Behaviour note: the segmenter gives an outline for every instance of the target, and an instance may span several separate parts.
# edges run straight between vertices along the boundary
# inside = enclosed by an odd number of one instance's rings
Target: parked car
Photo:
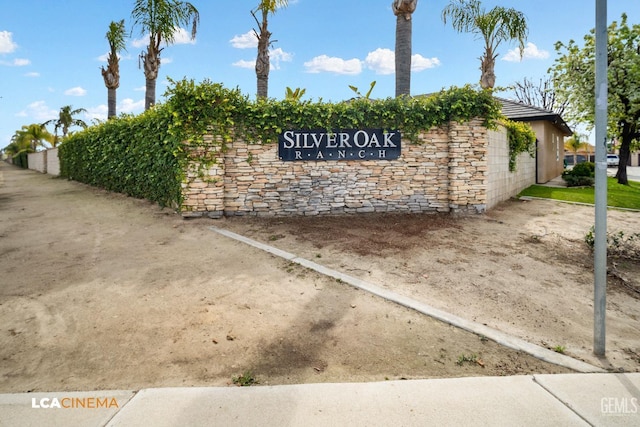
[[[615,154],[608,154],[607,157],[607,167],[618,167],[619,165],[619,156]]]

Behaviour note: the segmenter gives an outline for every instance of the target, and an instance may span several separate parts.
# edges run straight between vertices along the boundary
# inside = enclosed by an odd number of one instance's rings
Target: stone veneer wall
[[[277,154],[277,144],[261,145],[238,140],[227,144],[224,150],[209,137],[201,144],[186,147],[193,160],[188,166],[183,187],[183,217],[204,216],[214,217],[238,215],[277,216],[362,213],[369,212],[429,212],[482,213],[487,208],[488,164],[488,131],[482,124],[482,120],[477,119],[467,123],[454,123],[422,133],[419,137],[420,144],[414,144],[404,139],[400,159],[388,161],[280,161]]]

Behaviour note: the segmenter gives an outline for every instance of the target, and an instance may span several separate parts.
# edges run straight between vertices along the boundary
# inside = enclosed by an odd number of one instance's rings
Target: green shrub
[[[574,166],[569,172],[574,176],[578,176],[595,177],[595,164],[592,162],[582,162],[584,163],[579,163]]]
[[[640,233],[626,233],[622,231],[616,232],[607,232],[606,241],[607,239],[607,251],[608,255],[623,258],[635,260],[640,260]],[[595,229],[593,225],[585,236],[585,241],[589,248],[593,250],[595,245]]]
[[[108,121],[71,135],[59,148],[62,176],[112,191],[150,200],[163,206],[180,204],[181,199],[181,190],[180,185],[182,173],[176,154],[180,149],[180,142],[168,134],[169,117],[165,108],[157,107],[137,116],[123,116]]]
[[[584,162],[576,165],[570,170],[565,170],[562,175],[563,178],[569,187],[582,186],[593,186],[595,181],[595,164],[592,162]]]

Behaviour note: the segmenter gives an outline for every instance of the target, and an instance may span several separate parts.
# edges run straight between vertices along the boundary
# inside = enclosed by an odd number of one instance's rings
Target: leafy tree
[[[270,63],[269,48],[272,44],[271,37],[272,33],[268,31],[268,15],[275,13],[277,9],[288,5],[288,0],[261,0],[260,4],[251,13],[255,20],[259,28],[259,32],[254,29],[254,33],[258,40],[258,50],[255,68],[257,79],[257,98],[268,98],[268,83],[270,68]],[[261,15],[261,21],[255,14],[259,12]]]
[[[68,135],[70,128],[74,126],[82,127],[83,129],[87,128],[87,124],[83,120],[74,118],[76,117],[74,116],[87,111],[83,108],[72,110],[72,106],[68,105],[61,108],[57,119],[52,119],[43,123],[42,126],[46,126],[50,124],[54,124],[54,131],[55,135],[53,145],[55,147],[59,141],[58,138],[58,130],[62,128],[62,139],[64,140]]]
[[[552,111],[561,116],[562,116],[567,105],[566,101],[560,101],[554,87],[552,76],[548,76],[544,78],[541,78],[537,84],[527,78],[521,81],[514,83],[511,88],[516,99],[521,103],[539,107],[549,111]]]
[[[498,55],[497,50],[501,42],[518,41],[521,57],[524,51],[524,44],[528,34],[528,28],[525,15],[521,12],[514,9],[497,6],[487,12],[479,0],[453,0],[442,10],[442,19],[446,25],[448,17],[454,29],[459,32],[471,33],[483,39],[485,43],[485,50],[481,58],[481,71],[480,86],[485,89],[492,89],[495,85],[495,61]]]
[[[179,29],[180,25],[191,25],[191,39],[195,38],[199,21],[199,12],[191,3],[177,0],[136,0],[132,15],[135,25],[139,26],[142,35],[149,34],[149,44],[146,51],[142,52],[140,56],[142,63],[146,80],[145,109],[148,109],[155,104],[156,82],[160,66],[160,53],[165,48],[160,47],[163,42],[168,45],[175,41],[175,35]]]
[[[616,177],[619,183],[628,185],[626,166],[630,156],[630,150],[634,141],[640,140],[640,25],[628,26],[627,15],[623,14],[620,23],[615,21],[608,26],[608,52],[607,56],[608,68],[608,133],[617,137],[621,143],[619,151],[620,163]],[[575,122],[587,123],[593,127],[595,123],[595,30],[584,37],[584,47],[571,40],[567,44],[557,42],[555,48],[559,55],[550,71],[553,76],[558,93],[562,100],[568,102],[568,117]]]
[[[119,63],[119,59],[118,55],[121,51],[126,50],[126,44],[125,40],[126,36],[125,32],[124,19],[117,22],[111,21],[106,37],[110,47],[108,58],[107,68],[101,67],[101,71],[105,85],[108,90],[108,118],[116,116],[116,91],[120,84]]]
[[[393,0],[392,7],[393,12],[396,17],[395,63],[395,72],[396,84],[395,93],[396,97],[404,95],[410,95],[411,72],[412,40],[412,13],[416,10],[417,4],[417,0]]]

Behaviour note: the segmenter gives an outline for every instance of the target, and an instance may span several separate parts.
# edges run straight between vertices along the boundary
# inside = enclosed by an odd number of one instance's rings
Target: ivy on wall
[[[272,99],[251,101],[237,90],[229,90],[219,84],[206,81],[197,85],[191,80],[176,81],[166,94],[169,98],[166,104],[174,120],[170,130],[176,137],[184,139],[197,139],[210,132],[223,137],[223,141],[231,141],[235,135],[264,144],[277,142],[278,135],[285,129],[319,129],[374,128],[401,129],[405,138],[416,143],[419,132],[453,121],[468,121],[476,117],[485,117],[485,126],[494,127],[501,115],[501,106],[488,91],[478,91],[469,86],[444,90],[431,96],[390,98],[379,100],[360,98],[338,103],[289,100],[277,101]]]
[[[229,89],[220,84],[206,80],[197,84],[192,80],[173,81],[165,94],[167,101],[137,116],[124,115],[73,134],[60,147],[61,175],[81,182],[156,202],[163,206],[181,204],[181,187],[190,155],[183,145],[184,140],[194,144],[202,143],[206,134],[214,135],[213,143],[223,146],[237,137],[256,143],[269,144],[277,142],[278,135],[285,129],[324,129],[369,128],[400,129],[407,140],[416,143],[420,132],[452,121],[465,122],[477,117],[484,117],[486,127],[495,128],[502,118],[500,103],[494,99],[489,91],[477,90],[469,86],[458,88],[454,87],[429,96],[391,98],[376,100],[360,98],[340,103],[269,99],[253,101],[236,89]],[[529,131],[518,124],[507,124],[514,150],[520,150],[529,137]]]
[[[507,137],[509,144],[509,170],[513,173],[516,169],[516,164],[517,156],[522,153],[528,152],[531,157],[535,157],[536,143],[536,135],[532,128],[528,123],[512,121],[505,119],[500,122],[507,128]]]

